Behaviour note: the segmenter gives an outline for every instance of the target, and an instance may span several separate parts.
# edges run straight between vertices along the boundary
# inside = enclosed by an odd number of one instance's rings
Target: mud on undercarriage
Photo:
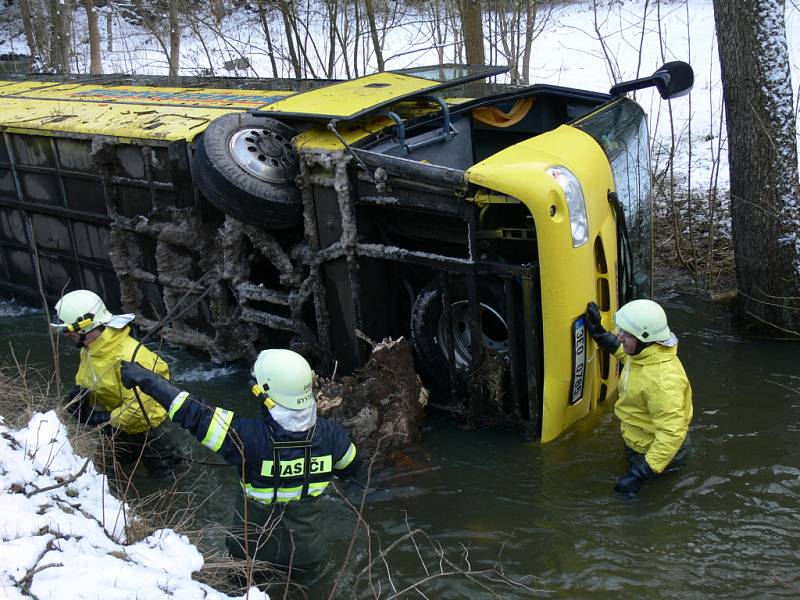
[[[536,290],[530,267],[473,258],[498,245],[495,239],[481,244],[480,235],[502,237],[501,229],[479,227],[476,207],[463,199],[467,187],[448,171],[446,185],[427,183],[427,195],[446,193],[452,200],[436,213],[427,202],[426,215],[442,222],[430,228],[438,235],[445,229],[450,239],[463,234],[464,242],[413,240],[413,250],[402,224],[392,223],[393,231],[379,230],[376,224],[402,213],[417,214],[422,203],[407,174],[383,165],[375,174],[361,174],[357,198],[353,191],[353,157],[343,152],[303,154],[300,161],[299,187],[304,209],[302,227],[274,232],[218,214],[199,197],[189,207],[160,202],[153,193],[153,210],[147,215],[124,216],[113,194],[109,197],[111,263],[119,280],[123,310],[139,314],[139,325],[145,333],[157,327],[165,341],[201,350],[219,362],[253,358],[262,347],[286,346],[306,355],[322,375],[349,373],[365,363],[371,352],[370,338],[413,336],[418,350],[417,366],[436,395],[432,403],[473,422],[509,420],[530,425],[532,417],[526,396],[535,386],[536,371],[525,369],[525,339],[512,333],[522,324],[519,295]],[[535,244],[532,232],[516,233],[512,246]],[[480,375],[490,363],[495,366],[491,394]],[[491,397],[494,403],[484,417],[477,408],[481,397]],[[113,156],[113,147],[95,147],[95,160],[102,165],[103,153]],[[100,169],[105,180],[113,180],[111,164]],[[502,393],[511,377],[510,394]],[[381,209],[390,209],[381,219]]]

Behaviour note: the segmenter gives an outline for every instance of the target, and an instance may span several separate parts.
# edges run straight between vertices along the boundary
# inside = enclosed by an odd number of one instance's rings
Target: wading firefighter
[[[55,330],[60,331],[80,349],[80,363],[75,378],[76,387],[67,396],[67,404],[76,418],[85,424],[100,426],[113,442],[114,458],[121,463],[132,463],[140,457],[152,476],[163,476],[173,472],[179,455],[165,425],[166,411],[149,396],[124,388],[120,380],[120,361],[134,361],[168,378],[169,368],[164,360],[132,337],[130,323],[135,318],[133,314],[113,315],[99,296],[90,290],[77,290],[65,294],[55,305],[55,319],[51,325]]]
[[[693,415],[692,390],[681,362],[677,356],[677,338],[669,328],[664,310],[655,301],[640,299],[626,304],[617,311],[614,318],[620,334],[615,335],[604,328],[597,305],[592,302],[587,305],[586,317],[588,330],[597,343],[624,363],[619,383],[619,396],[615,406],[615,414],[620,418],[622,435],[625,446],[628,472],[618,480],[614,490],[626,494],[637,494],[644,481],[683,466],[689,450],[688,429]]]
[[[314,571],[324,558],[322,506],[317,500],[325,491],[334,475],[349,475],[357,469],[359,461],[356,449],[349,436],[340,426],[317,415],[317,408],[312,389],[312,371],[307,361],[299,354],[286,349],[271,349],[260,352],[253,366],[251,389],[262,409],[262,418],[245,418],[223,408],[214,406],[176,387],[158,374],[132,363],[125,363],[122,368],[122,382],[127,387],[138,386],[164,406],[172,420],[192,432],[201,443],[239,468],[246,504],[240,495],[234,518],[234,526],[228,538],[228,548],[236,558],[250,557],[287,568]]]

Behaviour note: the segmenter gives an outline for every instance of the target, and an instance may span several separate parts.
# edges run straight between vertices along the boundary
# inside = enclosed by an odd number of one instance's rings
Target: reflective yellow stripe
[[[189,395],[189,393],[185,391],[182,391],[174,398],[170,405],[168,412],[169,418],[172,419],[177,411],[180,409]]]
[[[217,451],[221,446],[229,429],[234,413],[231,411],[218,407],[214,412],[206,434],[201,443],[213,451]]]
[[[254,487],[250,484],[245,484],[244,488],[247,497],[255,501],[266,504],[272,504],[273,493],[280,504],[283,503],[300,500],[302,493],[302,486],[297,486],[282,488],[278,488],[277,493],[274,494],[274,488],[258,488]],[[321,495],[325,490],[330,482],[325,482],[309,483],[308,495],[314,497]]]
[[[351,443],[347,451],[343,457],[333,465],[335,469],[340,470],[345,468],[352,463],[356,455],[356,449],[355,444]]]

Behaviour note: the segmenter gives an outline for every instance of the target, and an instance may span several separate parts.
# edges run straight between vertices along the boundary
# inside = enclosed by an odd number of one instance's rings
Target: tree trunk
[[[352,65],[353,63],[353,77],[359,77],[359,67],[358,63],[361,34],[361,19],[360,14],[359,3],[357,0],[353,2],[354,20],[354,38],[352,46],[353,52]],[[347,78],[350,78],[349,73]]]
[[[219,29],[221,26],[223,19],[225,15],[225,10],[223,0],[209,0],[210,7],[210,11],[215,21],[216,27]]]
[[[274,79],[278,77],[278,72],[272,40],[263,0],[258,0],[257,4],[259,17],[263,29],[267,45],[268,54],[270,61]]]
[[[384,72],[384,59],[382,53],[382,46],[376,25],[374,5],[372,0],[364,0],[365,4],[365,9],[368,19],[373,46],[375,53],[378,70],[380,72]]]
[[[70,74],[70,57],[71,41],[70,37],[71,23],[71,5],[67,3],[56,0],[50,0],[49,5],[50,26],[51,30],[50,59],[50,66],[63,74]]]
[[[31,57],[37,57],[39,54],[39,49],[36,42],[36,38],[30,6],[29,0],[20,0],[20,11],[25,35]]]
[[[302,72],[301,67],[293,41],[295,33],[292,23],[293,13],[289,12],[292,10],[292,3],[286,0],[281,0],[279,5],[282,15],[284,26],[284,30],[291,62],[296,78],[302,78]]]
[[[113,5],[111,1],[108,1],[106,8],[106,25],[107,47],[107,52],[113,52]]]
[[[334,73],[336,56],[336,38],[338,31],[338,11],[339,5],[338,0],[326,1],[325,4],[328,17],[328,52],[327,67],[325,70],[326,78],[331,79],[334,77]]]
[[[485,64],[484,41],[481,4],[480,0],[459,0],[459,6],[463,35],[466,59],[467,64],[481,65]]]
[[[94,8],[94,4],[93,0],[81,0],[87,16],[87,23],[90,51],[90,75],[98,75],[103,73],[100,40],[97,15]]]
[[[727,121],[731,189],[732,227],[741,316],[750,324],[771,334],[800,336],[800,183],[796,142],[796,126],[784,16],[784,0],[713,0]]]
[[[523,53],[523,60],[521,72],[521,78],[520,82],[527,85],[529,83],[530,63],[534,34],[534,29],[537,23],[537,19],[539,0],[526,0],[526,26],[525,39]]]
[[[169,7],[169,24],[170,28],[169,33],[170,42],[169,65],[169,79],[176,82],[179,72],[180,56],[181,28],[178,18],[178,0],[170,0]]]

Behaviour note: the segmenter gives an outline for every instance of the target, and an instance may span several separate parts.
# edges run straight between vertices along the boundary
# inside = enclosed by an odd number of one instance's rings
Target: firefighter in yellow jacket
[[[692,390],[682,364],[677,356],[677,339],[669,329],[665,312],[657,303],[644,298],[627,303],[616,312],[614,320],[620,334],[614,335],[603,327],[599,310],[595,303],[588,303],[586,315],[587,329],[597,343],[624,363],[619,383],[619,396],[615,406],[615,414],[620,418],[622,436],[625,444],[628,472],[618,480],[615,489],[623,494],[636,494],[645,480],[653,478],[683,465],[689,450],[688,429],[693,415]]]
[[[77,419],[84,423],[103,427],[103,431],[112,437],[115,458],[124,463],[134,462],[141,453],[142,461],[153,475],[162,475],[174,468],[178,454],[162,425],[167,417],[162,406],[146,394],[139,392],[137,398],[133,391],[125,388],[120,381],[120,361],[133,361],[168,378],[170,369],[162,359],[131,336],[130,323],[135,315],[112,315],[98,295],[88,290],[78,290],[65,294],[55,306],[56,317],[51,326],[61,331],[80,348],[80,363],[75,378],[76,387],[69,396],[69,406]]]

